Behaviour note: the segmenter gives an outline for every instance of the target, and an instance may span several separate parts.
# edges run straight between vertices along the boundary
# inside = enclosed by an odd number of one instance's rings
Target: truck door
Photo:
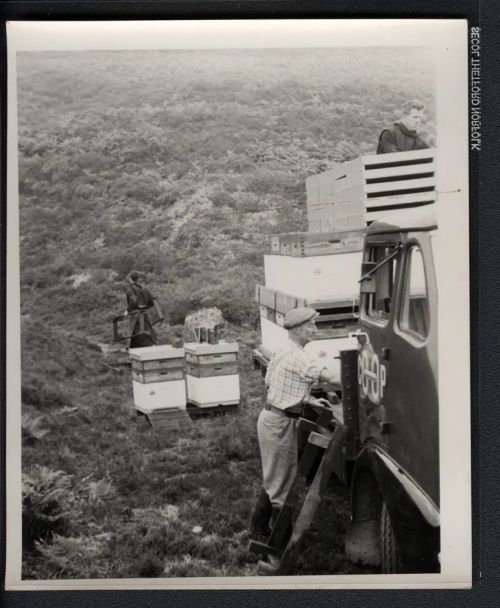
[[[437,352],[435,318],[437,310],[436,294],[428,233],[422,232],[411,235],[398,233],[374,237],[366,243],[365,258],[375,268],[372,293],[362,294],[360,326],[366,335],[359,354],[360,410],[360,427],[361,441],[374,441],[390,455],[403,470],[410,475],[437,504],[439,495],[437,390],[435,353]]]

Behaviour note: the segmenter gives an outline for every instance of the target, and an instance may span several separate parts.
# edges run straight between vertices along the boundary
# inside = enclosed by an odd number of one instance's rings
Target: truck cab
[[[352,521],[346,544],[346,554],[352,560],[380,566],[383,572],[439,572],[439,421],[437,345],[437,303],[436,260],[433,250],[437,236],[437,223],[431,206],[391,214],[390,221],[378,220],[369,226],[365,237],[361,270],[357,365],[357,398],[356,451],[351,473]]]

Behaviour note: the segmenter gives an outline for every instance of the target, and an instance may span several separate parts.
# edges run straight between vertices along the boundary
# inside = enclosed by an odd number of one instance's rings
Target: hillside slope
[[[428,105],[428,142],[435,140],[431,59],[419,49],[376,49],[26,53],[18,55],[18,104],[23,403],[25,418],[23,463],[28,497],[58,486],[55,514],[43,524],[61,536],[35,551],[30,544],[40,529],[30,523],[26,540],[25,575],[30,577],[183,576],[252,574],[255,565],[245,552],[246,522],[253,494],[259,482],[259,466],[254,424],[261,402],[261,380],[251,368],[250,350],[258,341],[258,311],[253,300],[254,284],[263,281],[262,258],[268,234],[306,229],[304,178],[337,162],[375,150],[380,129],[392,123],[405,99],[417,96]],[[204,421],[182,435],[157,436],[130,418],[131,390],[129,378],[109,373],[95,344],[111,342],[110,318],[124,310],[124,279],[133,267],[141,270],[169,316],[160,336],[167,341],[186,315],[200,306],[220,306],[229,324],[226,337],[241,340],[242,400],[240,416],[228,420]],[[309,555],[301,571],[322,573],[358,571],[343,561],[340,538],[348,520],[344,490],[332,497],[338,519],[332,529],[332,555]],[[51,477],[50,471],[62,471],[60,478]],[[204,534],[192,532],[199,524]]]

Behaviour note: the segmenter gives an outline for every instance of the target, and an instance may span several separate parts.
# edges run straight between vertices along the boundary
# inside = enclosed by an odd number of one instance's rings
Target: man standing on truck
[[[425,149],[429,147],[425,141],[418,134],[418,130],[424,119],[424,103],[414,99],[406,102],[403,106],[403,118],[395,122],[393,128],[384,130],[380,133],[377,154],[389,153]]]
[[[317,310],[306,307],[298,307],[287,312],[284,319],[284,328],[288,330],[290,344],[285,350],[276,352],[271,359],[266,374],[265,382],[268,387],[267,400],[259,416],[257,426],[263,473],[263,488],[256,503],[251,520],[251,534],[258,536],[268,536],[270,520],[274,523],[284,503],[297,471],[298,460],[297,429],[297,418],[301,415],[302,405],[307,403],[313,406],[322,407],[329,404],[326,400],[311,397],[310,392],[313,385],[319,382],[335,383],[339,381],[319,360],[306,352],[303,347],[312,340],[316,330],[314,319],[318,316]]]
[[[152,308],[156,307],[155,300],[147,288],[139,283],[140,275],[138,271],[132,271],[129,276],[129,283],[126,288],[127,308],[125,315],[129,317],[129,329],[131,337],[130,342],[130,348],[134,348],[151,346],[157,344],[157,337],[152,325],[151,319],[148,311]]]

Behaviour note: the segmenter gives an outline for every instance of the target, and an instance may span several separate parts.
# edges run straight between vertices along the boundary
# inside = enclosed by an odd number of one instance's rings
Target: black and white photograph
[[[156,21],[152,22],[12,22],[8,24],[7,375],[7,589],[468,587],[471,583],[467,56],[468,32],[465,20]]]

